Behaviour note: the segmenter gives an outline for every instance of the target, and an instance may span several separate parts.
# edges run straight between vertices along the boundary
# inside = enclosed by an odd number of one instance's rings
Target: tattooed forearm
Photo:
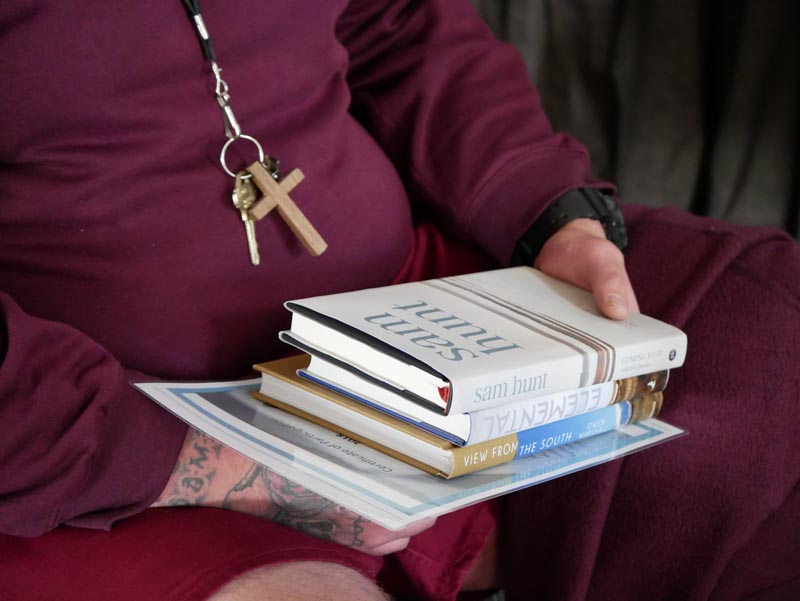
[[[211,486],[217,473],[217,464],[219,460],[221,449],[221,445],[213,440],[193,430],[187,434],[182,453],[173,469],[173,473],[164,491],[155,504],[157,506],[173,506],[204,505]]]
[[[191,506],[196,505],[220,507],[269,519],[315,536],[349,546],[364,547],[366,521],[355,513],[292,482],[192,429],[187,436],[169,482],[154,506]]]
[[[361,517],[314,493],[289,481],[276,473],[262,466],[254,466],[231,490],[226,496],[223,506],[235,510],[245,510],[249,512],[308,533],[317,537],[326,539],[350,546],[362,546],[363,521]],[[254,503],[253,499],[258,499],[259,503]]]

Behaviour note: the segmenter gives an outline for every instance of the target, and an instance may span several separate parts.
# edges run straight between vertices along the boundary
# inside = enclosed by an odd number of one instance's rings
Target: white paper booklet
[[[251,393],[259,389],[261,379],[231,382],[179,383],[150,382],[133,384],[158,403],[197,429],[304,487],[330,499],[389,529],[398,529],[426,517],[442,515],[471,504],[533,485],[612,460],[679,436],[683,431],[654,418],[530,457],[450,480],[438,478],[341,435],[269,406],[252,398]]]

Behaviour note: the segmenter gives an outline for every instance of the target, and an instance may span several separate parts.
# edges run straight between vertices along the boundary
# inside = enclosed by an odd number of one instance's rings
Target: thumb
[[[624,319],[630,311],[638,311],[639,307],[625,267],[624,257],[621,251],[612,243],[606,239],[602,227],[598,222],[588,219],[578,219],[565,225],[548,240],[537,258],[535,266],[547,274],[578,286],[592,292],[599,310],[608,317],[614,319]]]

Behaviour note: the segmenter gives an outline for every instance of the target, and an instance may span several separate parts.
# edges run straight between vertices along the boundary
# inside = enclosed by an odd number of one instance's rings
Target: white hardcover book
[[[448,415],[476,411],[528,398],[585,387],[622,378],[679,367],[685,359],[687,336],[676,327],[636,312],[618,322],[601,316],[590,293],[525,266],[290,301],[285,306],[293,313],[291,329],[280,334],[282,340],[325,359],[427,407]]]

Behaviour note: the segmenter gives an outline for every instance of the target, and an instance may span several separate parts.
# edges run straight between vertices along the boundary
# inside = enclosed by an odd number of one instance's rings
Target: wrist
[[[581,188],[569,191],[555,200],[548,206],[534,223],[520,238],[515,247],[511,262],[515,265],[532,265],[545,244],[553,234],[566,226],[580,228],[606,238],[616,245],[623,252],[627,245],[627,233],[623,216],[615,202],[610,196],[592,188]]]
[[[235,483],[253,464],[250,460],[196,430],[189,428],[171,475],[162,492],[152,506],[204,506],[221,507],[224,503],[226,494]]]
[[[560,230],[580,231],[580,232],[602,238],[606,238],[606,234],[602,224],[597,220],[589,218],[578,218],[567,223],[560,228]]]

